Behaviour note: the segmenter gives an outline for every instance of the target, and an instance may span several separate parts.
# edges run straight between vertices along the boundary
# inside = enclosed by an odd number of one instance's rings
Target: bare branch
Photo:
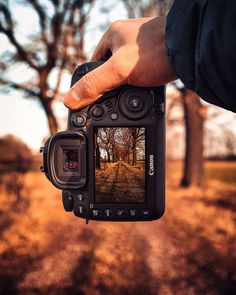
[[[2,33],[7,37],[10,42],[15,48],[18,56],[20,60],[25,62],[31,67],[36,70],[38,70],[38,67],[32,62],[28,56],[28,54],[24,49],[20,43],[16,40],[14,33],[14,27],[10,12],[6,5],[2,4],[0,4],[0,12],[2,12],[4,16],[7,27],[5,28],[1,22],[0,23],[0,33]]]
[[[41,31],[42,41],[46,44],[48,44],[48,38],[47,40],[46,30],[47,16],[45,11],[42,6],[41,6],[37,0],[27,0],[34,8],[37,14],[38,14],[40,26],[41,27]]]
[[[36,91],[31,88],[28,88],[28,85],[22,85],[12,81],[6,80],[2,78],[0,78],[0,84],[5,85],[8,87],[12,88],[16,90],[20,90],[24,92],[28,95],[33,96],[39,98],[40,98],[40,93]]]
[[[48,122],[51,133],[55,132],[57,128],[57,123],[52,108],[52,103],[59,93],[59,89],[64,69],[73,71],[76,64],[85,58],[84,51],[84,27],[87,20],[87,16],[94,0],[47,0],[52,4],[53,10],[52,15],[46,8],[43,1],[37,0],[23,0],[29,4],[38,17],[39,27],[39,32],[28,37],[29,44],[21,44],[21,40],[17,38],[16,31],[16,27],[12,15],[12,10],[15,4],[0,4],[0,33],[4,34],[14,48],[14,52],[8,53],[9,59],[6,54],[1,56],[3,60],[0,63],[0,69],[12,70],[14,60],[20,64],[24,63],[32,70],[36,70],[34,78],[37,81],[34,87],[25,83],[19,83],[12,81],[8,81],[8,77],[0,77],[0,82],[3,86],[2,88],[19,90],[30,96],[38,98],[42,105],[48,119]],[[54,68],[58,69],[55,88],[51,89],[49,78]]]
[[[8,29],[13,29],[13,23],[10,12],[6,5],[5,5],[2,3],[0,3],[0,12],[2,12],[4,16],[5,20],[7,20],[6,23],[8,25]]]

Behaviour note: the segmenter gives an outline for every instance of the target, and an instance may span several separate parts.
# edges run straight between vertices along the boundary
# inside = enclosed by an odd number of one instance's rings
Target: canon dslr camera
[[[55,186],[62,190],[62,198],[65,211],[73,211],[76,216],[89,220],[124,221],[144,221],[158,219],[163,215],[165,206],[165,100],[164,87],[148,87],[142,88],[125,85],[106,93],[94,103],[84,108],[74,111],[69,111],[68,120],[68,130],[57,133],[48,139],[42,149],[44,161],[41,169]],[[72,78],[71,86],[78,81],[81,77],[101,64],[103,62],[91,62],[80,65],[75,71]]]

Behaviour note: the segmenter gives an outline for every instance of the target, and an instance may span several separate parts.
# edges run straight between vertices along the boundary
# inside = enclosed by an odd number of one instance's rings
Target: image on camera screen
[[[104,128],[94,128],[94,156],[95,178],[95,203],[145,203],[145,127],[108,127]]]

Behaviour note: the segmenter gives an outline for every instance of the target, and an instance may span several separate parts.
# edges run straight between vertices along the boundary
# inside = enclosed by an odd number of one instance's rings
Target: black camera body
[[[41,169],[55,186],[62,190],[62,198],[65,211],[73,211],[76,216],[91,220],[120,221],[143,221],[159,219],[163,214],[165,207],[165,99],[164,86],[158,87],[147,87],[143,88],[125,85],[106,93],[94,103],[82,109],[74,111],[69,111],[68,120],[68,130],[57,133],[48,139],[41,150],[43,153],[44,163]],[[98,66],[103,62],[89,62],[77,67],[72,78],[71,87],[84,75]]]

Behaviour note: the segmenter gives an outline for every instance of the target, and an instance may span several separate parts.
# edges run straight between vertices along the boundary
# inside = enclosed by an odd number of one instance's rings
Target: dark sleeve
[[[194,91],[201,97],[208,102],[232,111],[236,112],[236,0],[175,0],[167,17],[166,30],[166,42],[168,55],[174,70],[186,87]]]

